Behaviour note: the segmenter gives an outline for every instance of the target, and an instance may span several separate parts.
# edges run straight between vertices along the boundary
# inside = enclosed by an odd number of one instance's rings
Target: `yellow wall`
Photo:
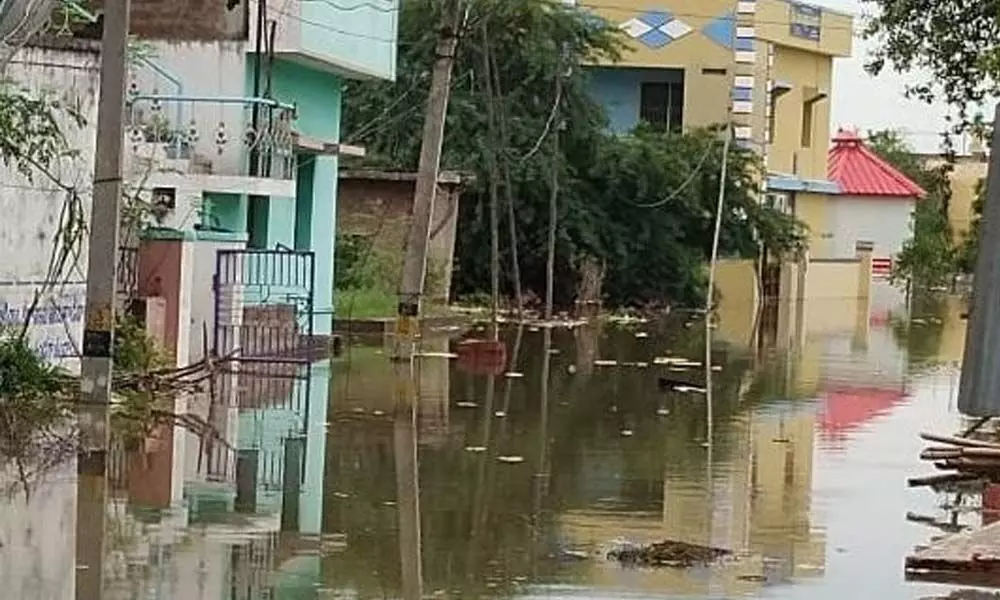
[[[852,51],[852,37],[853,18],[846,14],[826,9],[822,10],[820,40],[816,42],[790,35],[789,22],[790,6],[786,0],[757,0],[756,34],[758,38],[768,40],[783,46],[831,56],[848,57]]]
[[[721,260],[716,267],[716,290],[720,297],[718,301],[718,336],[725,341],[744,347],[750,345],[759,301],[756,265],[754,260]]]
[[[988,165],[984,159],[973,158],[961,158],[954,166],[950,176],[951,192],[948,214],[950,224],[956,241],[963,240],[970,227],[973,220],[973,204],[976,198],[976,191],[979,181],[986,178]]]
[[[859,261],[852,259],[838,259],[836,260],[810,261],[806,275],[806,293],[808,299],[847,298],[859,298]]]
[[[650,48],[625,36],[626,50],[617,63],[603,62],[625,67],[687,68],[700,74],[700,67],[727,68],[733,61],[732,51],[717,44],[702,34],[701,29],[717,17],[731,10],[736,2],[732,0],[595,0],[586,2],[587,8],[614,24],[620,24],[647,11],[668,11],[692,28],[692,32],[658,49]]]
[[[788,47],[776,46],[772,76],[774,80],[791,84],[792,89],[778,97],[775,104],[775,118],[774,135],[768,158],[768,168],[773,172],[798,175],[807,179],[827,179],[827,158],[830,141],[830,99],[832,79],[832,57]],[[827,98],[814,103],[812,109],[812,142],[809,148],[802,148],[802,133],[805,100],[816,95],[816,91],[826,91]]]
[[[814,257],[826,257],[829,253],[831,234],[829,230],[828,196],[820,194],[798,193],[795,200],[795,216],[808,226],[808,239],[810,255]]]

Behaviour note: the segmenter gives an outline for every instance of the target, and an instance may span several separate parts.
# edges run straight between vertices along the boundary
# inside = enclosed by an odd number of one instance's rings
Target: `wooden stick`
[[[1000,461],[1000,448],[974,447],[968,447],[960,449],[961,456],[966,457],[994,458]]]
[[[965,473],[949,473],[947,474],[939,474],[909,478],[908,483],[908,487],[932,486],[950,483],[955,483],[973,481],[977,480],[981,477],[975,474]]]
[[[947,436],[924,432],[919,434],[922,439],[928,441],[947,444],[955,446],[990,448],[1000,449],[1000,444],[978,440],[954,437],[955,436]]]
[[[961,448],[948,448],[944,449],[934,448],[928,448],[921,452],[920,457],[921,460],[935,460],[959,458],[964,455]]]

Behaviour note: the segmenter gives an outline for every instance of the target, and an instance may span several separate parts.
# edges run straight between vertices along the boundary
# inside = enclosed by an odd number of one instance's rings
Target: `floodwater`
[[[400,386],[379,342],[351,346],[344,356],[313,366],[309,382],[254,388],[271,400],[235,410],[235,469],[212,469],[196,442],[181,434],[148,449],[123,480],[105,481],[106,501],[95,502],[94,481],[78,482],[72,464],[46,473],[27,496],[14,492],[0,511],[0,578],[10,597],[25,600],[89,598],[189,600],[451,598],[648,598],[901,599],[946,598],[957,588],[904,581],[902,566],[907,551],[941,532],[906,519],[907,512],[948,520],[947,497],[906,486],[906,478],[929,472],[919,461],[919,431],[955,432],[963,423],[954,410],[964,332],[962,299],[944,298],[915,303],[912,318],[902,309],[868,311],[844,301],[794,308],[755,328],[735,311],[724,311],[714,335],[711,410],[702,365],[663,364],[665,356],[704,362],[704,326],[679,314],[657,322],[606,323],[550,330],[509,325],[502,330],[513,374],[490,377],[487,365],[448,357],[458,339],[429,338],[410,385]],[[675,539],[732,550],[736,557],[711,566],[689,568],[627,568],[605,558],[608,550],[623,542],[644,543]],[[104,582],[95,588],[92,575],[94,555],[104,556]],[[976,525],[979,515],[967,511],[960,520]]]

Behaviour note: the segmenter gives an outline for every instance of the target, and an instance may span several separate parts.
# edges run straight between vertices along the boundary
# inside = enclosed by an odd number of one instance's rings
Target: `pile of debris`
[[[937,469],[946,472],[928,476],[909,478],[908,483],[911,487],[920,486],[932,486],[936,487],[957,483],[979,481],[1000,481],[1000,443],[962,437],[945,436],[921,432],[920,437],[925,440],[939,445],[927,447],[920,453],[921,460],[932,461]]]
[[[608,552],[607,559],[615,560],[626,566],[661,567],[672,567],[687,568],[704,565],[732,555],[731,551],[724,549],[710,547],[678,541],[669,540],[645,545],[635,545],[629,544],[620,546]]]

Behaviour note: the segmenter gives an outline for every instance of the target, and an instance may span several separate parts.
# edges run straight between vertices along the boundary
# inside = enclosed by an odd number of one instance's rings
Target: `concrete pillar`
[[[869,241],[857,241],[855,248],[856,257],[858,261],[858,299],[865,299],[865,303],[866,310],[871,297],[872,273],[872,264],[874,244]]]

